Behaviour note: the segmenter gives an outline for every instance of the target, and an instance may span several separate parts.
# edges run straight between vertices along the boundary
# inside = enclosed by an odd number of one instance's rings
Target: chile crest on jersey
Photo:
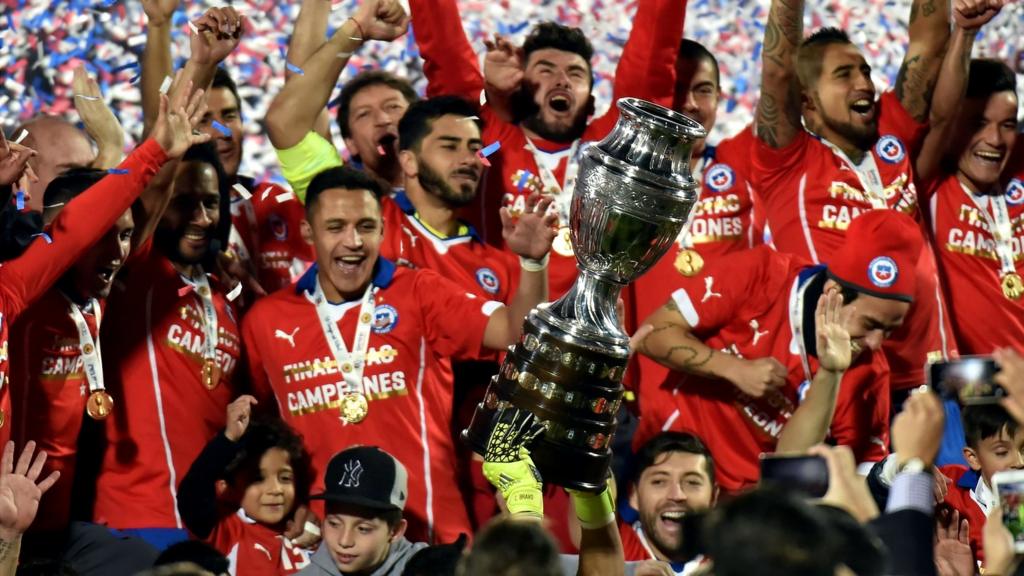
[[[736,180],[735,173],[731,167],[725,164],[716,164],[709,169],[705,178],[705,182],[708,187],[715,192],[723,192],[731,188],[734,184]]]
[[[1005,196],[1006,202],[1011,205],[1016,206],[1024,203],[1024,182],[1017,178],[1012,178],[1008,184],[1006,189]]]
[[[275,213],[271,213],[268,219],[271,231],[275,239],[282,242],[286,240],[288,236],[288,227],[286,222],[279,216]]]
[[[397,311],[393,306],[386,304],[380,304],[375,309],[372,330],[378,334],[385,334],[391,332],[399,322],[399,316]]]
[[[477,270],[476,273],[476,278],[481,287],[487,292],[491,294],[497,294],[500,288],[500,282],[494,271],[489,268],[484,267]]]
[[[900,139],[891,135],[885,135],[880,138],[876,145],[876,152],[881,159],[889,163],[894,164],[901,162],[906,156],[906,148]]]

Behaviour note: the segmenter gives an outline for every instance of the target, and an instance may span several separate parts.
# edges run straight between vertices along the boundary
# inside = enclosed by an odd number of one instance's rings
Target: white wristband
[[[549,254],[545,254],[543,258],[539,260],[531,259],[532,258],[519,257],[521,268],[526,271],[531,272],[539,272],[544,270],[547,268],[549,261]]]

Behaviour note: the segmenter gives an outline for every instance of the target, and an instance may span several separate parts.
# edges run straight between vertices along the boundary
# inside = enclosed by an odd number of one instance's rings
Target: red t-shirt
[[[311,268],[299,281],[294,290],[282,290],[257,302],[244,320],[243,335],[254,391],[265,406],[276,404],[283,419],[303,435],[316,473],[312,493],[323,490],[322,476],[332,455],[355,444],[374,444],[394,455],[408,470],[410,483],[405,517],[409,522],[410,540],[452,542],[461,533],[472,534],[469,517],[457,484],[455,465],[455,447],[450,429],[452,417],[452,376],[449,358],[474,357],[479,354],[490,313],[501,304],[474,296],[433,270],[398,267],[381,257],[372,283],[377,287],[375,322],[370,334],[365,371],[360,392],[370,401],[366,419],[356,424],[345,424],[338,411],[340,397],[347,393],[318,318],[315,306],[307,296],[315,290],[316,267]],[[339,331],[350,348],[359,316],[359,303],[332,305],[332,313],[340,315]]]
[[[802,129],[788,146],[775,150],[757,138],[754,148],[755,191],[761,196],[763,208],[775,247],[780,251],[799,255],[816,263],[826,263],[845,240],[845,232],[851,221],[863,212],[873,208],[856,173],[823,142]],[[884,345],[892,370],[892,388],[901,389],[923,384],[925,380],[923,367],[928,360],[957,355],[942,319],[946,314],[938,291],[934,259],[924,253],[917,261],[918,288],[913,306],[903,325]],[[907,113],[893,92],[886,92],[879,101],[879,139],[870,152],[881,178],[886,205],[917,218],[919,211],[912,161],[920,147],[927,126],[916,121]]]
[[[232,236],[232,248],[238,253],[248,255],[256,270],[261,287],[269,293],[290,285],[314,260],[313,247],[302,238],[301,223],[305,217],[304,207],[293,194],[271,183],[263,182],[249,190],[253,196],[247,201],[234,193],[231,207],[232,223],[239,236]],[[286,199],[279,202],[278,196]]]
[[[1010,300],[1002,294],[999,262],[995,253],[995,242],[984,215],[969,193],[965,190],[956,176],[948,176],[938,184],[929,201],[934,250],[938,260],[954,332],[961,352],[968,354],[990,354],[997,348],[1009,345],[1024,350],[1024,300]],[[1024,239],[1024,170],[1019,177],[1011,179],[1006,186],[1004,195],[1012,227],[1011,245],[1018,273],[1024,275],[1024,268],[1020,264]],[[990,218],[994,218],[992,202],[985,196],[975,197],[981,202]]]
[[[753,129],[749,126],[737,135],[721,142],[718,146],[706,148],[703,162],[701,196],[690,217],[688,230],[681,234],[674,246],[646,273],[626,289],[632,294],[633,314],[627,314],[631,321],[627,328],[630,334],[634,333],[641,323],[669,299],[670,295],[678,286],[679,273],[674,265],[677,254],[686,249],[692,249],[708,262],[763,244],[763,218],[758,218],[750,178],[750,150],[754,142]],[[641,380],[653,382],[656,387],[668,375],[668,369],[642,355],[637,355],[629,370],[633,384]]]
[[[682,36],[686,3],[675,0],[639,0],[629,40],[625,44],[614,78],[613,102],[630,95],[670,107],[674,94],[676,53]],[[536,160],[527,146],[526,136],[520,126],[501,120],[486,103],[481,108],[481,117],[484,122],[483,139],[486,143],[501,142],[501,150],[487,158],[491,164],[484,186],[467,216],[478,227],[487,243],[502,244],[499,208],[505,206],[513,209],[525,205],[526,196],[543,189]],[[464,34],[452,33],[461,29],[461,20],[455,0],[411,0],[410,5],[417,42],[424,60],[424,72],[428,80],[427,95],[455,94],[473,102],[478,101],[485,82],[477,65],[477,55]],[[575,258],[552,251],[549,267],[549,287],[551,300],[558,298],[570,288],[577,274]],[[538,140],[533,143],[554,167],[551,172],[560,185],[564,184],[570,143]],[[613,105],[605,115],[592,121],[580,139],[584,143],[600,140],[608,134],[618,119],[618,109]],[[565,209],[561,226],[568,226]]]
[[[11,419],[19,417],[11,413],[11,400],[7,383],[9,371],[8,341],[10,325],[37,299],[41,296],[93,245],[100,240],[142,192],[160,167],[168,160],[161,146],[152,140],[147,140],[132,152],[118,167],[128,173],[109,175],[70,202],[57,216],[47,230],[52,242],[48,244],[44,238],[38,238],[17,258],[0,264],[0,410],[3,416],[0,426],[0,444],[5,444],[11,437]]]
[[[696,336],[713,349],[751,360],[772,356],[788,369],[787,385],[759,399],[750,397],[728,382],[672,372],[659,387],[642,387],[638,396],[643,417],[633,440],[636,448],[665,429],[693,431],[706,442],[715,462],[718,485],[730,493],[753,485],[759,478],[758,455],[773,451],[780,432],[798,405],[805,384],[818,369],[817,358],[808,354],[809,375],[805,372],[791,322],[791,311],[796,310],[798,285],[820,270],[797,256],[778,253],[762,246],[707,264],[700,274],[689,278],[680,277],[678,289],[671,295]],[[830,435],[837,443],[851,446],[859,462],[879,460],[885,456],[889,430],[889,376],[884,355],[865,351],[843,377]]]
[[[176,502],[176,486],[208,441],[224,427],[226,406],[241,393],[233,378],[241,352],[236,310],[226,299],[223,288],[212,277],[210,281],[218,324],[216,362],[222,371],[221,381],[210,391],[202,383],[204,320],[202,301],[194,290],[183,291],[188,285],[169,260],[152,247],[151,241],[139,249],[137,259],[119,273],[119,282],[110,299],[109,312],[103,322],[102,337],[106,386],[114,400],[114,410],[105,423],[106,446],[97,485],[94,520],[118,529],[139,528],[183,528]]]
[[[230,563],[229,572],[232,576],[283,576],[293,574],[309,565],[311,552],[292,545],[290,541],[281,534],[248,518],[240,508],[237,514],[226,516],[219,521],[205,541],[227,557]]]
[[[987,510],[983,510],[979,503],[976,492],[977,487],[981,481],[980,475],[966,467],[958,465],[948,465],[940,468],[942,474],[952,480],[948,487],[944,503],[958,511],[961,519],[968,520],[970,545],[977,561],[984,561],[983,547],[984,541],[983,535],[984,527],[987,518]]]

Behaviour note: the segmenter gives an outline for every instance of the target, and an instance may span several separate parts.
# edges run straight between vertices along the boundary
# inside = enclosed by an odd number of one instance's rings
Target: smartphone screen
[[[771,486],[780,489],[797,492],[813,498],[819,498],[824,496],[828,489],[829,484],[828,469],[825,460],[819,456],[786,456],[766,455],[761,457],[761,485]]]
[[[943,399],[954,400],[962,404],[983,404],[994,403],[1006,395],[1005,390],[994,382],[993,378],[999,369],[991,357],[971,356],[945,362],[939,362],[929,365],[929,384]]]
[[[1012,536],[1015,548],[1018,552],[1024,549],[1024,474],[1020,474],[1019,471],[1011,471],[1007,477],[998,473],[992,478],[996,484],[1003,515],[1003,523]]]

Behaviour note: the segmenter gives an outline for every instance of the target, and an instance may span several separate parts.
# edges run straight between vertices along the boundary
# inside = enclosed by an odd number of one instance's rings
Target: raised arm
[[[87,132],[97,144],[98,154],[92,165],[96,169],[106,170],[115,167],[123,158],[125,139],[124,132],[117,118],[104,101],[98,85],[85,68],[84,64],[80,64],[74,71],[73,88],[75,107]]]
[[[895,93],[901,104],[911,117],[922,123],[928,121],[932,96],[950,34],[949,29],[949,0],[913,0],[909,21],[909,45],[895,83]]]
[[[142,4],[147,17],[147,38],[143,54],[141,77],[141,95],[144,120],[144,134],[148,134],[157,118],[160,99],[160,89],[165,79],[173,73],[173,66],[170,38],[173,14],[178,8],[180,0],[143,0]]]
[[[324,0],[302,0],[299,13],[288,46],[287,61],[301,70],[310,57],[324,44],[331,10],[331,3]],[[314,130],[326,140],[330,141],[330,117],[326,106],[320,112],[314,124]],[[291,69],[287,69],[286,79],[298,74]]]
[[[523,321],[532,309],[548,299],[548,282],[547,265],[551,245],[555,235],[554,226],[557,222],[557,215],[546,213],[553,199],[549,198],[542,198],[537,194],[527,199],[526,206],[523,212],[517,219],[513,219],[507,207],[500,208],[500,214],[503,226],[503,236],[509,249],[520,258],[521,266],[520,280],[516,292],[507,308],[494,312],[507,314],[508,341],[512,343],[518,340],[521,334]]]
[[[1004,3],[998,0],[955,0],[953,9],[954,27],[948,48],[944,56],[932,99],[929,117],[930,128],[915,162],[915,175],[919,183],[931,181],[939,174],[943,157],[949,148],[949,140],[953,133],[958,111],[965,95],[973,44],[980,28],[997,14]]]
[[[294,147],[313,129],[352,53],[367,40],[377,40],[390,41],[402,35],[407,29],[408,17],[397,0],[367,0],[360,5],[355,14],[342,25],[329,40],[313,53],[302,68],[303,73],[294,75],[288,79],[284,87],[272,101],[266,117],[266,124],[270,140],[276,149],[283,150]]]
[[[456,0],[409,0],[414,32],[424,65],[423,70],[428,81],[427,96],[431,97],[444,94],[457,95],[472,102],[477,102],[485,83],[477,64],[477,56],[464,32]]]
[[[783,148],[792,142],[802,128],[798,78],[796,72],[796,54],[802,41],[804,0],[772,0],[763,44],[761,90],[755,118],[756,136],[772,148]]]

